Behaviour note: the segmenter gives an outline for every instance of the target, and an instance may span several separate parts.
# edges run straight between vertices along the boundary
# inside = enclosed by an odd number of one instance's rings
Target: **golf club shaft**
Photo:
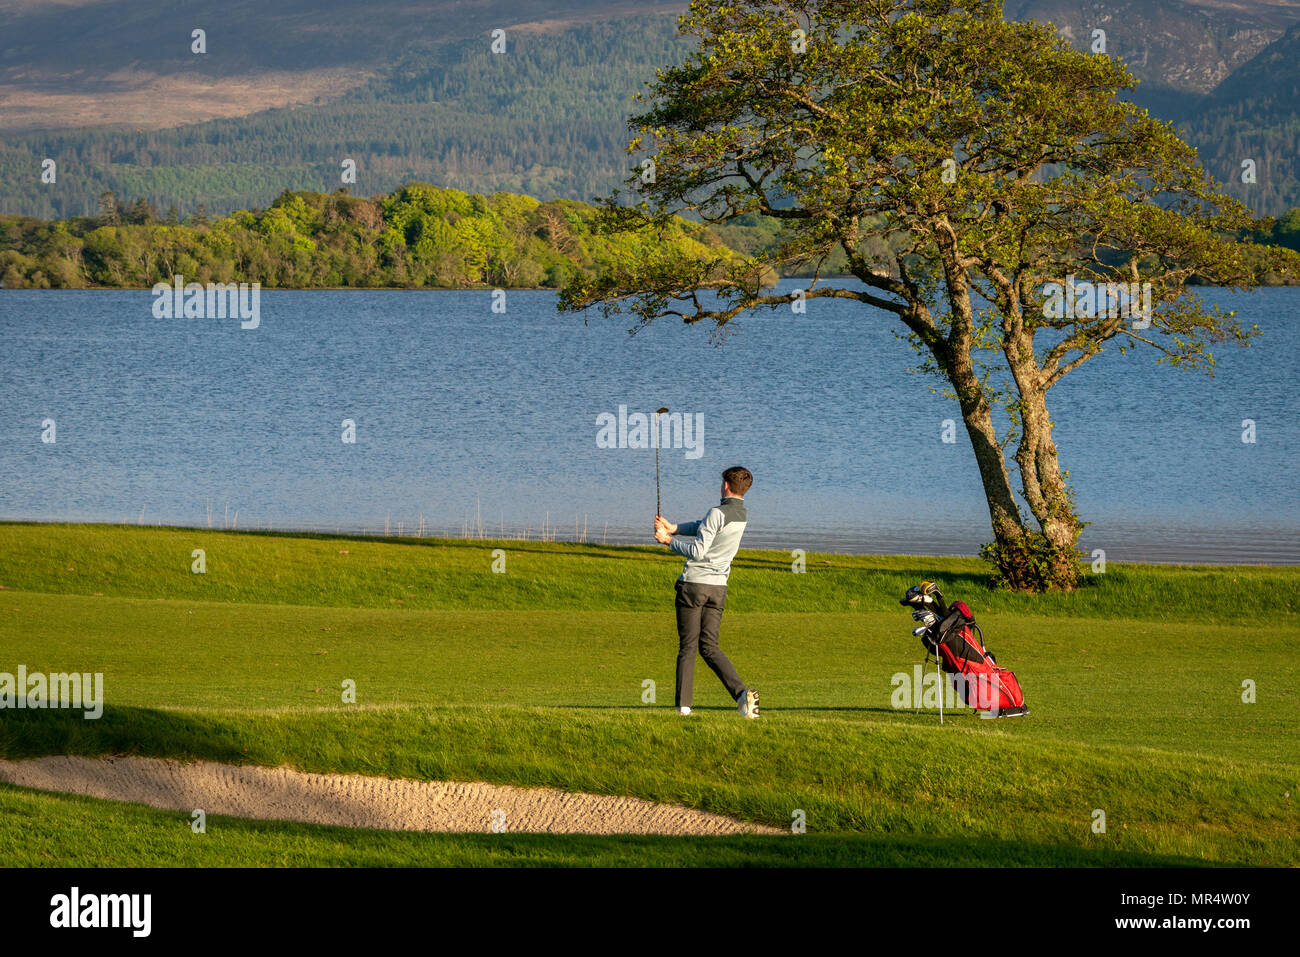
[[[661,407],[654,412],[654,430],[656,461],[656,515],[661,517],[662,513],[660,487],[660,467],[659,463],[660,435],[660,415],[669,411],[668,407]]]
[[[662,514],[661,506],[660,485],[659,452],[658,446],[656,443],[656,515],[658,516]]]

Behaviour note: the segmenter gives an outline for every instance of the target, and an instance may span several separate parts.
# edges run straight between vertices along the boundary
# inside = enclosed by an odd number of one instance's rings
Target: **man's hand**
[[[660,515],[656,515],[654,522],[654,536],[657,541],[666,545],[671,543],[672,535],[677,531],[678,525],[669,522]]]

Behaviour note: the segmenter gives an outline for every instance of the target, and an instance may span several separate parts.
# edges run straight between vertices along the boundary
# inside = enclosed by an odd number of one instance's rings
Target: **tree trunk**
[[[1019,508],[1014,498],[1003,452],[997,440],[990,407],[975,372],[967,350],[958,350],[949,358],[948,377],[958,398],[964,423],[972,444],[989,510],[995,542],[983,552],[996,563],[1000,582],[1015,590],[1038,590],[1033,571],[1033,542],[1023,524]]]
[[[1012,490],[1002,449],[997,440],[989,402],[971,356],[974,334],[974,318],[970,296],[969,278],[949,226],[946,239],[942,232],[939,237],[952,324],[947,341],[936,347],[935,354],[939,367],[945,371],[958,399],[983,483],[995,541],[980,553],[997,564],[997,583],[1015,590],[1038,590],[1034,538],[1025,527]]]
[[[1024,498],[1041,529],[1045,540],[1041,557],[1046,587],[1073,588],[1078,584],[1080,571],[1076,547],[1082,525],[1077,516],[1070,492],[1061,473],[1057,452],[1052,436],[1053,426],[1046,406],[1046,391],[1036,377],[1021,389],[1021,406],[1022,432],[1016,458],[1020,471]]]
[[[1003,351],[1019,397],[1021,434],[1015,458],[1020,471],[1022,497],[1041,529],[1041,534],[1031,535],[1032,545],[1027,554],[1035,590],[1072,589],[1079,583],[1080,573],[1076,544],[1082,525],[1077,518],[1070,492],[1061,474],[1052,433],[1052,424],[1046,403],[1047,382],[1035,358],[1032,332],[1025,332],[1019,321],[1019,306],[1013,302],[1013,321],[1005,325]]]

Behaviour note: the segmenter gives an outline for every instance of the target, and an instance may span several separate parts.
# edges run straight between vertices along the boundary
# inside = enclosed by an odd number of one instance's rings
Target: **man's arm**
[[[672,535],[681,534],[687,536],[696,536],[700,522],[688,522],[679,524],[673,524],[661,516],[656,516],[654,526],[656,539],[666,545]]]
[[[700,560],[707,554],[709,547],[717,533],[723,527],[724,519],[721,509],[713,508],[708,512],[703,520],[699,522],[679,524],[677,536],[668,543],[670,550],[690,560]]]

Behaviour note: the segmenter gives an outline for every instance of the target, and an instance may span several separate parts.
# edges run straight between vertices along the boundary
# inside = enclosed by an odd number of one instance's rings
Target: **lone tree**
[[[1004,21],[1000,0],[694,0],[679,28],[699,42],[685,63],[661,70],[630,126],[636,136],[627,149],[648,156],[627,181],[640,195],[635,206],[605,199],[607,229],[657,231],[676,213],[719,225],[756,212],[781,221],[777,247],[744,260],[721,253],[706,263],[660,257],[613,263],[595,279],[566,287],[561,307],[637,314],[642,325],[664,316],[723,326],[746,309],[788,306],[790,298],[763,287],[762,277],[785,265],[811,265],[814,278],[801,296],[853,299],[865,306],[864,321],[891,313],[960,408],[987,498],[995,541],[985,549],[1007,587],[1035,590],[1075,586],[1081,574],[1076,542],[1083,526],[1058,459],[1046,396],[1053,385],[1108,346],[1150,348],[1165,362],[1212,370],[1212,343],[1246,343],[1254,332],[1187,290],[1188,280],[1248,289],[1262,267],[1295,274],[1300,258],[1282,249],[1246,246],[1235,238],[1258,225],[1245,207],[1219,192],[1172,128],[1116,96],[1136,83],[1120,62],[1071,49],[1047,24]],[[1004,451],[1014,442],[1020,496],[1032,522],[1018,504]],[[823,266],[839,250],[850,277],[822,278]]]

